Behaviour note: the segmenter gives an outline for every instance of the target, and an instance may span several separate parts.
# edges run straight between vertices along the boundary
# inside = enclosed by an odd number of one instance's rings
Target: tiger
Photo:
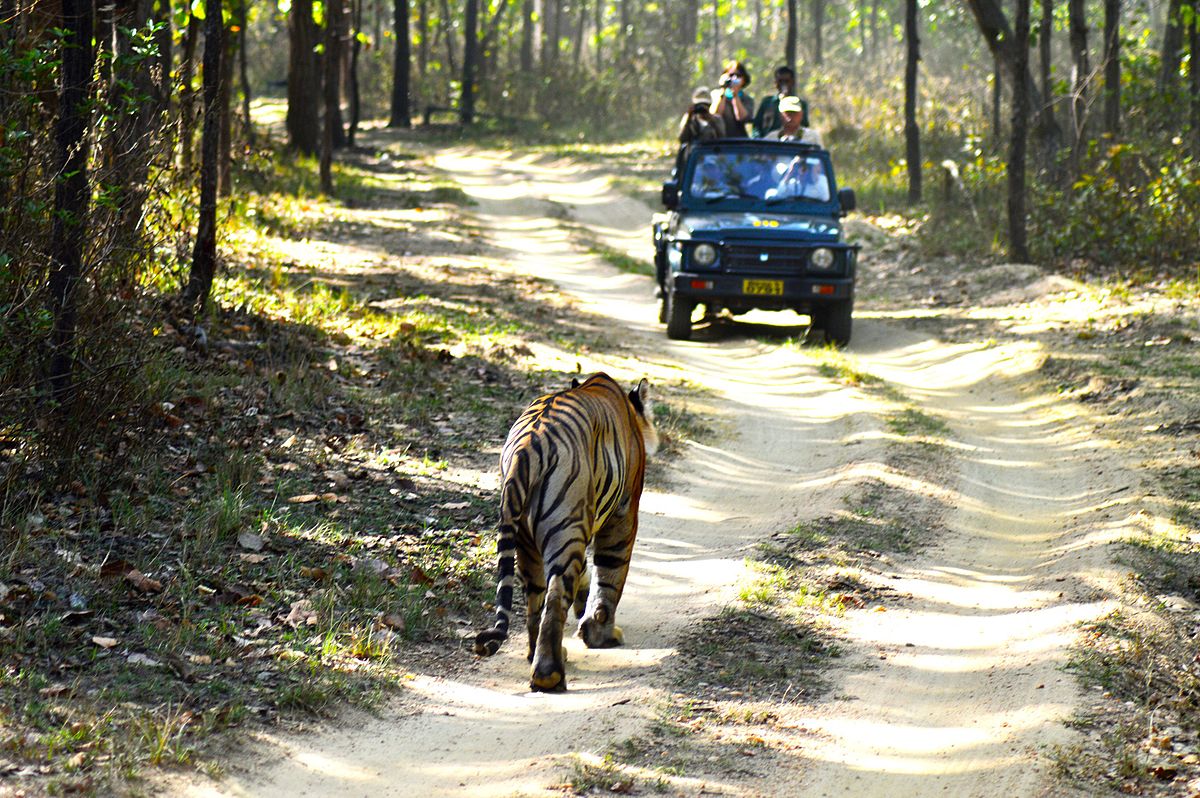
[[[589,649],[622,645],[624,635],[615,622],[616,609],[621,597],[636,536],[647,455],[658,450],[658,435],[651,420],[648,382],[644,378],[628,393],[609,375],[599,372],[580,384],[573,378],[572,388],[535,399],[512,426],[501,453],[500,517],[498,527],[498,583],[494,626],[476,634],[474,649],[479,656],[493,656],[508,637],[515,580],[514,563],[522,581],[526,602],[529,660],[532,664],[530,690],[538,692],[566,691],[565,650],[561,644],[568,606],[581,623],[577,632]],[[594,583],[586,562],[589,545],[592,552]]]

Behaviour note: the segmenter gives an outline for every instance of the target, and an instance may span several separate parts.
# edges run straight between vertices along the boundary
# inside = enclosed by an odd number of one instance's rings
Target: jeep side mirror
[[[661,199],[664,206],[669,209],[673,209],[678,203],[679,187],[677,181],[665,181],[662,186]]]
[[[846,188],[838,190],[838,199],[842,214],[848,213],[856,209],[856,196],[853,189]]]

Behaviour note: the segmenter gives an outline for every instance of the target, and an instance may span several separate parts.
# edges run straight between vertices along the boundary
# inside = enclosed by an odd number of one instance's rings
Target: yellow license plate
[[[747,279],[743,281],[743,294],[766,295],[783,295],[783,281],[779,280],[759,280]]]

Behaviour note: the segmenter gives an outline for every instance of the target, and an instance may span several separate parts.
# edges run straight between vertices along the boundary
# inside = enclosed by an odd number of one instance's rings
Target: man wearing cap
[[[820,134],[813,128],[804,127],[804,114],[803,105],[799,98],[792,95],[779,99],[779,111],[783,118],[783,123],[782,127],[763,136],[766,140],[797,141],[821,146]]]
[[[782,126],[783,119],[779,111],[779,102],[785,97],[795,95],[795,73],[790,67],[783,65],[775,70],[774,76],[776,93],[765,98],[761,103],[754,117],[752,127],[754,137],[761,138]],[[804,126],[808,126],[808,114],[807,103],[801,99]]]
[[[723,138],[725,134],[723,121],[711,113],[711,91],[705,87],[700,87],[693,92],[691,104],[681,120],[679,135],[680,146],[676,159],[675,172],[677,175],[685,163],[687,153],[694,142]]]

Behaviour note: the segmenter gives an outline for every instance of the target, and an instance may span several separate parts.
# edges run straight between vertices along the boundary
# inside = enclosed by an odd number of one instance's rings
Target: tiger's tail
[[[515,582],[515,560],[519,519],[523,516],[528,493],[517,484],[519,480],[510,477],[504,481],[501,491],[501,504],[497,546],[498,558],[498,582],[496,602],[496,619],[493,627],[478,633],[475,639],[474,650],[477,655],[490,656],[496,653],[508,635],[512,613]],[[518,453],[514,476],[525,473],[527,466],[527,459],[523,453]]]

